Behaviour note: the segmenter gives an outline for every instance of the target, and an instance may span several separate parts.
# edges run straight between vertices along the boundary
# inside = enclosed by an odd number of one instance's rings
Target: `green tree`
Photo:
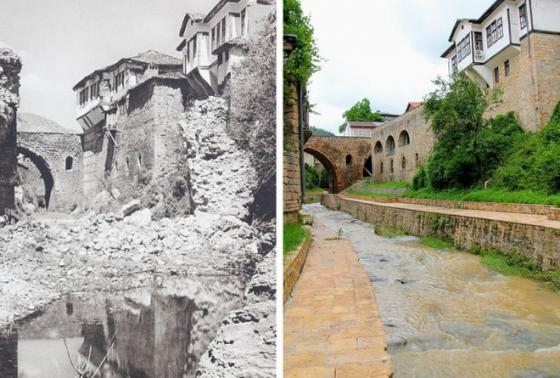
[[[349,109],[343,113],[344,123],[339,126],[339,132],[344,133],[347,126],[347,122],[352,121],[379,122],[383,122],[384,119],[379,112],[372,112],[370,103],[369,99],[365,98],[363,100],[359,101],[355,104]]]
[[[312,135],[317,136],[335,136],[335,134],[327,130],[311,126],[310,129]]]
[[[425,98],[424,114],[431,122],[431,126],[437,138],[433,152],[424,168],[425,172],[418,172],[426,178],[417,177],[417,184],[423,183],[437,190],[470,188],[492,177],[494,172],[511,152],[512,144],[524,134],[518,122],[512,113],[488,121],[484,120],[484,112],[499,102],[500,92],[486,90],[463,74],[457,74],[448,82],[441,79],[436,80],[437,89]]]
[[[299,81],[301,85],[305,86],[314,73],[320,70],[320,58],[316,42],[314,36],[314,30],[311,24],[309,17],[304,15],[301,5],[300,0],[285,0],[283,8],[283,23],[284,35],[296,35],[298,40],[296,47],[289,57],[284,59],[284,80],[288,77],[293,77]]]

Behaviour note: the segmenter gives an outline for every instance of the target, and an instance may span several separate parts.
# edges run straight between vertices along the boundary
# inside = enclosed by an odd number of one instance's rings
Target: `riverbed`
[[[383,322],[390,354],[397,377],[560,377],[560,295],[532,280],[498,274],[481,263],[480,257],[451,249],[435,249],[423,246],[416,237],[385,238],[375,234],[373,225],[358,220],[345,213],[330,210],[318,204],[304,206],[306,211],[312,213],[315,221],[324,225],[334,232],[342,231],[344,237],[351,241],[361,263],[368,273],[375,291]]]

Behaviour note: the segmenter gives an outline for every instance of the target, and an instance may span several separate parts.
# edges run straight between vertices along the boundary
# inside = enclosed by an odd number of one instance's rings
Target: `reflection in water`
[[[374,234],[372,225],[356,220],[347,214],[328,210],[318,205],[312,205],[306,208],[314,214],[316,222],[335,232],[342,227],[345,236],[351,241],[374,286],[388,341],[388,347],[395,369],[395,377],[560,377],[560,295],[530,280],[514,277],[505,277],[490,270],[481,264],[480,258],[463,252],[438,250],[424,247],[413,237],[386,239]]]
[[[80,372],[87,372],[87,377],[114,378],[193,377],[196,369],[196,363],[215,335],[220,322],[228,312],[238,307],[243,291],[241,284],[230,282],[217,281],[211,284],[183,283],[177,287],[153,291],[137,290],[117,295],[93,297],[83,301],[75,295],[69,295],[65,300],[54,304],[36,317],[20,324],[12,331],[0,334],[0,378],[27,378],[78,377]]]

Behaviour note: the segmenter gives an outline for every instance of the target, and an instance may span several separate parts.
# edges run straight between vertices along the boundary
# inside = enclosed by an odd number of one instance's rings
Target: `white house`
[[[391,114],[387,113],[380,113],[384,120],[385,121],[374,122],[352,121],[347,122],[346,132],[346,136],[351,137],[363,137],[370,138],[374,130],[381,126],[385,123],[390,121],[398,117],[398,115]]]
[[[560,0],[497,0],[491,6],[479,19],[460,19],[456,21],[449,38],[450,46],[441,57],[448,59],[449,72],[464,72],[473,79],[481,80],[490,87],[500,82],[501,78],[510,76],[511,70],[510,60],[521,52],[521,40],[531,32],[548,33],[560,33]]]
[[[206,16],[187,13],[183,20],[180,31],[181,42],[176,49],[182,53],[183,71],[191,84],[210,88],[215,91],[221,87],[234,65],[244,58],[245,52],[240,42],[248,36],[256,33],[263,27],[267,16],[274,8],[274,0],[221,0]]]
[[[116,109],[121,113],[125,102],[124,100],[129,91],[152,77],[162,75],[180,75],[181,67],[181,61],[174,57],[150,50],[129,58],[124,58],[109,66],[97,70],[86,76],[72,88],[76,95],[77,111],[76,117],[82,129],[86,131],[99,122],[104,121],[107,113],[111,113],[111,109]]]

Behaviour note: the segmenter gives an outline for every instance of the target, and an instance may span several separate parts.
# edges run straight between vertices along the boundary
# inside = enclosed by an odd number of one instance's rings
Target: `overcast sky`
[[[23,68],[21,80],[21,111],[34,113],[52,119],[67,128],[79,129],[75,117],[75,98],[72,88],[79,80],[96,69],[112,64],[122,58],[132,56],[150,49],[177,56],[176,47],[180,42],[178,34],[183,17],[186,12],[203,13],[210,10],[218,0],[12,0],[0,0],[0,46],[8,45],[19,53],[23,61]]]
[[[342,121],[342,113],[359,100],[366,97],[372,102],[373,109],[401,115],[409,101],[419,101],[433,88],[432,81],[439,75],[447,75],[447,64],[439,57],[449,45],[448,38],[456,18],[478,18],[492,4],[493,0],[348,0],[333,2],[322,0],[301,0],[305,13],[311,16],[321,56],[325,59],[321,72],[315,75],[310,86],[310,98],[320,115],[311,115],[311,125],[336,132]]]

